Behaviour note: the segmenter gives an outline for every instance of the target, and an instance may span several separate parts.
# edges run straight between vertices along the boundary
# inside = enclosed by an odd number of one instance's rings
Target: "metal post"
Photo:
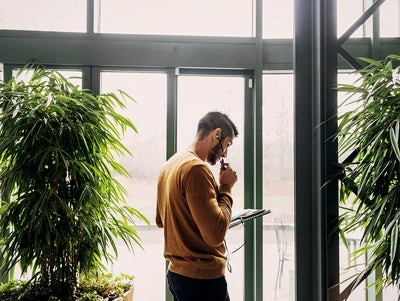
[[[337,68],[336,35],[336,1],[324,0],[295,0],[294,70],[295,78],[295,217],[296,227],[295,231],[296,245],[296,300],[324,301],[338,300],[339,260],[338,239],[337,235],[329,236],[337,223],[338,207],[337,186],[334,177],[337,158],[337,147],[334,140],[330,140],[336,129],[336,123],[334,118],[337,106],[336,101],[336,94],[332,89],[336,81]]]

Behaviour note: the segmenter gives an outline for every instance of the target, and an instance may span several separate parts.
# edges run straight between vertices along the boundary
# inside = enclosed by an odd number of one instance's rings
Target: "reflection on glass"
[[[129,204],[141,211],[153,225],[155,221],[156,192],[158,172],[165,161],[166,151],[166,98],[167,92],[166,75],[154,73],[108,72],[101,72],[101,93],[116,92],[119,88],[135,98],[136,102],[128,102],[122,113],[131,119],[138,129],[138,135],[132,131],[125,134],[122,142],[133,153],[133,157],[121,157],[119,162],[133,175],[130,179],[117,177],[128,191]],[[135,275],[135,300],[164,300],[165,284],[165,261],[163,257],[163,238],[162,231],[154,226],[150,228],[146,226],[138,226],[138,230],[141,238],[144,251],[136,248],[134,253],[119,245],[119,260],[109,268],[115,273],[129,273]]]
[[[238,128],[239,136],[233,140],[233,144],[229,149],[226,161],[231,163],[232,167],[237,171],[238,176],[238,180],[233,189],[233,196],[234,200],[233,211],[243,209],[243,160],[244,156],[243,149],[244,125],[244,77],[221,77],[189,76],[180,76],[178,80],[178,118],[177,122],[178,132],[178,151],[184,151],[190,146],[196,134],[197,124],[200,118],[209,111],[219,111],[227,114],[232,120]],[[229,262],[232,267],[232,273],[227,272],[226,276],[229,288],[229,292],[232,300],[240,300],[243,295],[243,248],[229,256]],[[227,244],[230,251],[233,251],[242,245],[244,240],[242,227],[235,227],[228,231],[227,238]],[[219,166],[210,167],[218,181]]]
[[[252,0],[217,0],[188,1],[186,0],[172,0],[168,1],[162,0],[130,1],[132,0],[97,0],[96,24],[95,27],[97,32],[106,33],[152,34],[169,35],[185,35],[208,36],[238,36],[247,37],[252,36]]]
[[[264,74],[263,79],[263,190],[264,208],[271,209],[271,214],[264,219],[263,241],[264,257],[264,300],[276,300],[281,301],[294,300],[294,200],[294,182],[293,159],[294,155],[293,134],[293,74]]]
[[[11,1],[7,0],[0,0],[0,29],[21,30],[55,31],[74,32],[86,32],[86,10],[87,6],[86,1],[78,0],[59,1],[49,0],[37,0],[33,1],[29,0],[15,0]]]
[[[294,0],[282,0],[278,1],[274,0],[263,0],[263,38],[293,38],[294,14]]]
[[[380,6],[380,33],[382,37],[400,37],[400,2],[397,0],[387,0]]]

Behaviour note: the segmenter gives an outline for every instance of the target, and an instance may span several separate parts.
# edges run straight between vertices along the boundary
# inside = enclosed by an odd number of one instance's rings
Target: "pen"
[[[225,163],[223,158],[221,158],[220,162],[221,166],[221,170],[223,171],[227,169],[226,168]]]

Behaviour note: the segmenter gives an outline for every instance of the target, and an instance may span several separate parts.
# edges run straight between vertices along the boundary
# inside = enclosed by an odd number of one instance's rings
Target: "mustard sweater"
[[[161,170],[158,182],[156,222],[159,227],[163,227],[165,240],[164,255],[169,261],[169,270],[185,276],[200,279],[214,279],[224,275],[226,266],[225,247],[223,243],[231,218],[231,209],[232,205],[231,188],[227,185],[218,186],[211,171],[205,162],[192,152],[187,152],[172,156]]]

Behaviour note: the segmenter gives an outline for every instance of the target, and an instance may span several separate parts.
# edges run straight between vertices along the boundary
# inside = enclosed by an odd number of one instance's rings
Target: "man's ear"
[[[213,133],[214,138],[218,140],[222,138],[221,136],[223,135],[221,134],[222,132],[221,128],[216,128],[214,131],[214,135]]]

